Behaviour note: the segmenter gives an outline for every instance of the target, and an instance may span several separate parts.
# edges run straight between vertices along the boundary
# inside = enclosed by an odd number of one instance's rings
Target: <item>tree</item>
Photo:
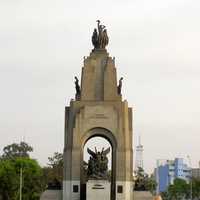
[[[13,164],[14,163],[9,160],[1,160],[0,163],[0,200],[1,198],[4,200],[12,199],[16,199],[17,194],[18,190],[18,183],[19,175],[16,174],[15,168]]]
[[[168,187],[167,191],[162,193],[161,195],[162,195],[163,200],[175,200],[188,199],[189,197],[190,186],[189,185],[185,180],[178,178],[176,179],[175,179],[173,184]]]
[[[169,186],[167,190],[161,194],[163,200],[177,200],[186,199],[190,199],[191,186],[191,182],[189,183],[182,179],[175,179],[174,182],[174,184]],[[200,180],[196,179],[192,179],[192,198],[196,200],[200,200]]]
[[[61,167],[63,166],[63,154],[61,153],[55,152],[52,157],[48,157],[49,163],[47,164],[53,168],[58,167],[58,166]]]
[[[148,176],[148,174],[144,172],[143,168],[140,168],[140,166],[136,172],[135,181],[135,186],[134,190],[139,191],[149,191],[153,194],[155,192],[156,186],[156,182],[153,178]]]
[[[48,157],[49,162],[47,167],[44,167],[43,169],[44,179],[49,188],[54,189],[60,189],[62,184],[63,176],[63,154],[56,152],[55,152],[52,157]]]
[[[11,200],[19,199],[19,188],[20,172],[20,168],[22,168],[23,174],[22,200],[38,200],[42,191],[43,191],[44,187],[41,180],[42,180],[42,170],[37,161],[29,158],[16,158],[14,159],[4,159],[0,161],[0,193],[2,197],[3,200],[8,200],[13,199]]]
[[[20,142],[19,144],[15,143],[14,143],[3,148],[3,153],[2,158],[5,159],[13,159],[19,157],[29,157],[29,152],[32,152],[33,150],[33,148],[26,143],[24,142]]]
[[[151,192],[152,195],[155,195],[156,188],[157,184],[155,179],[151,177],[148,177],[146,185],[146,189]]]
[[[145,188],[146,182],[146,178],[149,176],[144,172],[143,168],[139,167],[137,171],[136,170],[135,183],[135,188],[133,188],[137,191],[144,191],[147,189]]]
[[[22,200],[35,200],[39,199],[41,193],[44,189],[44,186],[42,169],[39,165],[36,160],[29,158],[29,152],[33,152],[33,148],[25,142],[20,142],[19,144],[15,143],[8,145],[3,148],[3,153],[0,160],[0,199],[7,200],[15,200],[19,199],[20,177],[20,170],[21,168],[23,173]]]
[[[200,200],[200,179],[195,179],[195,177],[192,181],[192,188],[193,194],[193,198]]]

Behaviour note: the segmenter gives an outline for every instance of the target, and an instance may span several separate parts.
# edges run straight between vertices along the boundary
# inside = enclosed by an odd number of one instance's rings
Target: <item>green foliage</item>
[[[192,195],[194,199],[200,200],[200,179],[193,179],[192,182],[192,192],[193,190],[192,194],[194,195]]]
[[[5,159],[0,161],[0,193],[3,199],[3,200],[7,200],[12,199],[12,200],[19,199],[19,195],[20,173],[20,168],[22,168],[23,175],[22,198],[24,200],[35,200],[39,199],[41,193],[44,188],[41,181],[42,175],[42,170],[40,166],[38,165],[37,161],[29,158],[18,158],[14,159],[9,159],[5,160]]]
[[[16,164],[15,164],[18,174],[20,173],[20,167],[22,167],[23,173],[23,189],[22,191],[24,200],[32,200],[39,199],[40,195],[44,188],[44,186],[41,180],[42,178],[42,170],[37,161],[32,159],[26,158],[19,158],[21,159],[16,159]]]
[[[63,177],[63,154],[55,152],[53,156],[48,158],[49,160],[48,167],[41,168],[37,162],[37,161],[29,158],[29,152],[33,152],[33,148],[26,143],[22,142],[18,144],[14,143],[3,148],[3,154],[0,158],[0,200],[19,200],[20,176],[20,169],[22,169],[23,178],[22,183],[23,181],[22,190],[22,200],[39,200],[41,194],[46,188],[48,183],[56,186],[61,185]]]
[[[142,168],[138,168],[137,172],[136,170],[135,183],[135,188],[133,188],[137,191],[143,191],[147,190],[146,188],[146,184],[148,175],[146,174],[145,173],[143,169]]]
[[[188,198],[189,194],[189,184],[187,184],[187,182],[185,180],[177,178],[177,179],[174,180],[174,184],[169,186],[168,191],[169,195],[168,196],[172,199],[180,200],[184,198]]]
[[[152,195],[155,195],[156,188],[157,184],[154,178],[150,177],[149,176],[146,182],[146,189],[151,192]]]
[[[173,184],[168,187],[167,191],[163,192],[161,195],[163,200],[179,200],[186,199],[190,198],[190,184],[188,184],[185,180],[178,178],[176,179],[175,179]]]
[[[1,160],[0,163],[0,196],[1,196],[3,200],[12,199],[16,199],[18,191],[19,186],[18,183],[19,175],[17,175],[15,168],[14,163],[9,160]]]
[[[52,168],[60,166],[62,167],[63,165],[63,154],[61,153],[55,152],[53,156],[52,157],[48,157],[49,162],[48,165],[52,167]]]
[[[137,172],[136,170],[135,182],[135,186],[134,190],[139,191],[150,191],[153,195],[156,189],[156,181],[152,178],[147,175],[149,174],[146,174],[142,168],[138,168]]]
[[[182,179],[175,179],[174,182],[174,184],[169,186],[167,190],[161,194],[163,200],[175,200],[190,199],[191,197],[191,182],[189,183]],[[200,180],[196,179],[193,179],[192,182],[192,199],[199,200],[200,200]]]
[[[33,151],[33,148],[26,143],[24,141],[19,144],[14,143],[3,148],[3,154],[0,160],[0,199],[5,200],[19,200],[20,176],[20,169],[22,169],[22,197],[23,200],[35,200],[39,199],[41,193],[44,189],[44,186],[42,176],[43,176],[41,167],[39,165],[36,160],[30,159],[28,152]]]
[[[29,157],[29,153],[27,152],[32,152],[33,150],[33,148],[26,143],[24,142],[23,142],[18,143],[20,144],[14,143],[3,148],[3,153],[2,158],[5,159],[13,159],[19,157]]]
[[[43,169],[44,179],[47,186],[48,184],[50,188],[53,187],[57,187],[57,188],[61,187],[63,178],[63,154],[56,152],[55,152],[52,157],[48,157],[49,163],[48,162],[48,167],[44,167]]]

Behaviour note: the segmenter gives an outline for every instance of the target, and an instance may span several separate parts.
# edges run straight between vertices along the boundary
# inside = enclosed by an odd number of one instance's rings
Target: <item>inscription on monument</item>
[[[99,118],[104,119],[109,118],[103,114],[96,114],[94,115],[93,115],[89,118]]]

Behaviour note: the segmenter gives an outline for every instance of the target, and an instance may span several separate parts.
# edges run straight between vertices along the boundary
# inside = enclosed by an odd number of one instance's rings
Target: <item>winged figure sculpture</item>
[[[95,146],[95,152],[88,148],[87,149],[88,154],[89,152],[90,157],[88,163],[88,168],[87,172],[88,178],[99,179],[108,179],[108,160],[107,155],[110,151],[110,147],[105,150],[102,147],[101,153],[99,150],[98,152]]]

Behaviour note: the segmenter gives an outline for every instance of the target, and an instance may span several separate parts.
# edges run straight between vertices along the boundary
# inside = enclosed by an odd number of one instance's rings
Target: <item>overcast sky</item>
[[[193,168],[198,166],[200,147],[200,42],[200,0],[110,0],[92,1],[86,0],[82,1],[56,0],[0,0],[0,137],[0,149],[13,142],[18,142],[23,139],[34,147],[33,157],[37,159],[44,166],[47,162],[47,157],[56,151],[62,152],[63,148],[64,128],[64,107],[68,105],[75,92],[74,87],[74,75],[80,77],[83,64],[83,56],[88,56],[92,48],[91,36],[98,18],[106,25],[110,39],[108,50],[111,56],[115,56],[118,78],[123,75],[123,98],[128,100],[129,106],[134,107],[134,132],[136,140],[141,135],[144,151],[144,162],[145,168],[149,173],[156,164],[156,158],[172,159],[176,157],[183,157],[187,162],[187,154],[191,157]]]

